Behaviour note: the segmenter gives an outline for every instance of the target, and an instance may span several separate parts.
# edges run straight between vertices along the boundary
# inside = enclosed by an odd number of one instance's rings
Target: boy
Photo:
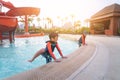
[[[57,42],[58,38],[58,34],[56,33],[51,33],[50,35],[49,33],[49,38],[50,40],[45,43],[47,43],[46,46],[45,50],[44,48],[39,50],[33,57],[31,60],[27,60],[30,62],[31,62],[37,57],[41,54],[46,60],[46,63],[48,63],[52,61],[52,57],[56,62],[60,62],[60,60],[56,59],[55,54],[54,56],[53,52],[55,48],[56,47],[59,53],[62,58],[67,58],[65,57],[64,57],[59,47]]]
[[[80,48],[81,44],[83,45],[87,45],[85,41],[86,37],[86,33],[84,31],[78,41],[79,46]]]

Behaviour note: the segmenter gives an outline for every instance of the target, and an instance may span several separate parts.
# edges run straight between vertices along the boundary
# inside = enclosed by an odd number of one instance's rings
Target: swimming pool
[[[37,58],[31,63],[26,60],[28,60],[32,58],[32,57],[35,53],[37,51],[41,48],[43,48],[47,45],[45,43],[48,39],[48,37],[46,36],[38,37],[22,38],[17,38],[15,39],[15,43],[13,44],[9,44],[9,41],[5,40],[4,41],[2,45],[0,45],[0,79],[8,77],[24,71],[29,70],[33,68],[35,68],[39,66],[41,66],[45,64],[46,64],[46,63],[45,59],[41,56],[40,56]],[[76,49],[78,48],[77,42],[73,41],[60,38],[59,38],[58,42],[61,49],[64,55],[67,55],[72,52]],[[58,59],[60,57],[56,49],[54,52]]]

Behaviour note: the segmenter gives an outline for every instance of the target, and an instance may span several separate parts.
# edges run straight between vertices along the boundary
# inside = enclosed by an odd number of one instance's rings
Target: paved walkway
[[[94,56],[91,57],[93,57],[91,61],[89,61],[89,65],[85,68],[81,70],[81,67],[74,73],[68,78],[66,79],[69,80],[120,80],[120,74],[119,76],[120,72],[120,37],[116,36],[110,36],[99,35],[95,36],[87,36],[87,40],[90,41],[92,40],[95,44],[96,46],[96,50]]]
[[[106,73],[108,66],[108,60],[109,62],[108,58],[109,60],[108,55],[108,49],[102,44],[98,42],[95,42],[96,46],[96,49],[93,56],[92,56],[90,60],[89,59],[87,63],[84,64],[90,64],[88,66],[84,65],[83,64],[84,69],[81,69],[81,67],[66,80],[104,80],[104,77]]]
[[[95,40],[98,44],[99,43],[105,47],[105,50],[108,52],[104,52],[104,55],[99,58],[101,58],[106,56],[108,58],[106,62],[102,61],[103,63],[107,64],[107,68],[104,72],[106,73],[103,75],[103,79],[101,80],[120,80],[120,37],[116,36],[108,36],[110,37],[104,36],[94,36],[96,37],[92,36],[91,37],[91,38],[94,37],[94,42]],[[99,51],[102,52],[102,50]],[[100,47],[102,47],[101,45]],[[99,63],[98,61],[97,63]]]

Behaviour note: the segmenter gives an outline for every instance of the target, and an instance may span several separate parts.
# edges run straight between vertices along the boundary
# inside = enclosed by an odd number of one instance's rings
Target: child
[[[80,48],[81,44],[84,45],[86,45],[85,38],[86,40],[86,33],[84,31],[78,41],[79,45]]]
[[[47,43],[46,46],[45,50],[44,48],[39,50],[33,57],[31,60],[27,60],[30,62],[31,62],[37,57],[41,54],[46,60],[46,63],[48,63],[52,61],[52,57],[56,62],[60,62],[60,60],[56,59],[55,54],[54,56],[53,52],[55,48],[56,47],[59,53],[62,58],[67,58],[65,57],[64,57],[59,47],[57,42],[58,38],[58,34],[56,33],[51,33],[50,35],[49,33],[49,38],[50,40],[45,43]]]

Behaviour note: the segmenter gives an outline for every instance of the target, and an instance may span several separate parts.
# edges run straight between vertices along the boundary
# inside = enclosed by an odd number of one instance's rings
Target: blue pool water
[[[32,58],[32,57],[35,53],[37,51],[40,49],[45,47],[46,45],[45,43],[48,39],[48,37],[46,36],[42,37],[38,37],[24,38],[17,38],[15,39],[15,43],[11,44],[9,44],[9,41],[5,40],[4,40],[3,44],[0,45],[0,79],[9,77],[18,73],[38,67],[43,65],[47,63],[46,62],[45,59],[41,56],[40,56],[37,58],[31,63],[26,60],[28,60]],[[76,49],[78,48],[77,42],[72,41],[60,38],[59,38],[58,42],[61,49],[64,55],[67,55],[72,52]],[[59,58],[61,57],[59,55],[56,49],[54,52],[58,59]]]

